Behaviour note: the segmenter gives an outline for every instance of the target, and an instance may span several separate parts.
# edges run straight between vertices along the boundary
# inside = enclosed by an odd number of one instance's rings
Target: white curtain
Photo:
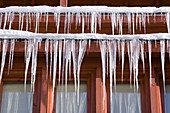
[[[167,85],[166,88],[166,94],[164,95],[165,109],[165,113],[170,113],[170,85]]]
[[[117,85],[116,88],[116,92],[113,87],[112,98],[112,100],[111,113],[141,113],[141,106],[140,93],[138,92],[134,92],[134,90],[132,87],[131,89],[129,85]]]
[[[33,97],[33,93],[31,92],[25,91],[24,93],[23,89],[23,85],[17,84],[9,84],[5,85],[4,83],[2,98],[1,111],[1,113],[32,113],[32,109]]]
[[[113,93],[112,96],[112,100],[113,104],[111,108],[112,112],[113,113],[141,113],[141,109],[140,98],[140,94],[138,93]]]
[[[67,92],[63,91],[66,89],[62,87],[58,88],[60,87],[57,88],[61,90],[57,90],[56,101],[56,113],[87,113],[87,92],[86,85],[82,85],[84,84],[80,85],[80,92],[79,94],[74,91],[74,85],[68,85]]]

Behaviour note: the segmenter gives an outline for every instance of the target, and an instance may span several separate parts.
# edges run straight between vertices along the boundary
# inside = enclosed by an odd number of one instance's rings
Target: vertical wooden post
[[[151,106],[151,113],[163,113],[162,111],[162,107],[161,103],[162,105],[161,100],[161,92],[159,82],[158,76],[155,74],[155,71],[153,67],[152,71],[153,75],[152,76],[152,81],[151,79],[152,83],[150,87],[150,92]]]
[[[107,97],[106,88],[103,87],[102,80],[101,71],[100,67],[98,67],[96,73],[96,113],[107,113]]]
[[[47,93],[48,93],[47,87],[47,83],[48,81],[46,77],[46,69],[44,66],[42,69],[41,83],[41,94],[40,107],[40,113],[47,113],[47,95],[48,97]]]
[[[60,0],[60,6],[67,7],[68,5],[68,0]]]

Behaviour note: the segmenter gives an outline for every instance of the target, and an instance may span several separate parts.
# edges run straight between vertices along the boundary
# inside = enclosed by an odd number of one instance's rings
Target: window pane
[[[170,113],[170,106],[169,108],[170,104],[170,85],[166,85],[166,93],[164,97],[166,98],[164,98],[165,106],[165,113]]]
[[[114,91],[114,86],[113,89],[112,97],[111,106],[111,110],[112,112],[110,113],[141,113],[141,108],[140,93],[138,92],[134,92],[134,90],[132,87],[131,89],[129,85],[118,85],[120,84],[116,85],[116,91]]]
[[[30,85],[27,85],[27,89],[24,93],[24,84],[4,84],[3,87],[2,102],[1,109],[1,113],[32,113],[32,106],[33,94],[34,93],[30,92]]]
[[[87,88],[86,84],[81,84],[80,87],[79,100],[81,101],[76,100],[78,99],[78,95],[76,93],[74,89],[75,88],[73,84],[68,84],[67,89],[67,94],[65,91],[65,86],[63,86],[57,87],[57,93],[56,98],[57,96],[56,100],[57,104],[56,105],[56,113],[86,113],[87,111]]]

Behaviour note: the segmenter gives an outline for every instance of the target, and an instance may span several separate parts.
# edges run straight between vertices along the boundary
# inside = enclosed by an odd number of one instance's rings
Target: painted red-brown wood
[[[68,5],[68,0],[60,0],[60,6],[67,7]]]
[[[152,68],[152,70],[153,74],[151,75],[153,75],[151,80],[152,82],[151,86],[150,87],[150,92],[151,106],[151,113],[163,113],[162,107],[161,103],[162,105],[161,98],[161,93],[160,86],[158,81],[158,77],[155,72],[154,68]]]
[[[41,82],[40,80],[41,84],[41,90],[40,95],[41,93],[40,104],[40,113],[47,113],[47,105],[48,91],[47,87],[48,83],[48,80],[46,76],[46,70],[45,65],[42,69]]]

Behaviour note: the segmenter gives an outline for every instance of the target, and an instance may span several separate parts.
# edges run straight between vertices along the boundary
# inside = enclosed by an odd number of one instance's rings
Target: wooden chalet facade
[[[102,64],[101,60],[100,49],[95,41],[91,43],[90,48],[87,48],[81,69],[81,77],[80,79],[81,83],[85,83],[87,86],[87,113],[110,113],[109,78],[106,79],[106,95],[104,95],[104,91],[102,83]],[[142,61],[139,61],[139,80],[141,100],[141,113],[165,113],[164,95],[161,66],[160,53],[160,45],[158,42],[156,46],[153,43],[152,52],[152,83],[150,86],[149,79],[149,60],[147,56],[146,58],[145,73],[143,73],[142,66]],[[170,6],[170,1],[166,0],[103,0],[41,0],[0,0],[0,7],[14,6],[32,6],[39,5],[60,6],[64,6],[64,7],[80,5],[81,6],[86,5],[90,5],[94,6],[99,5],[114,6],[112,7],[127,6],[131,7],[140,6],[142,7],[153,6],[159,7],[164,6]],[[41,46],[38,53],[37,64],[37,76],[35,84],[35,90],[33,98],[33,113],[51,113],[51,111],[56,112],[56,107],[52,108],[52,84],[50,78],[46,79],[46,68],[45,49],[45,43],[42,42]],[[25,69],[24,54],[24,42],[18,41],[15,46],[15,52],[13,64],[13,69],[8,72],[8,58],[9,54],[7,54],[6,64],[4,69],[2,81],[0,85],[0,102],[2,102],[3,85],[7,83],[11,84],[20,83],[24,83],[24,73]],[[155,16],[150,16],[150,24],[146,24],[146,33],[167,33],[166,20],[166,16],[156,16],[156,23],[154,20]],[[124,82],[122,83],[121,80],[122,69],[121,68],[121,62],[117,61],[117,83],[119,84],[130,84],[129,71],[129,65],[128,60],[127,49],[125,49],[125,55],[124,78]],[[46,31],[46,24],[44,20],[40,21],[40,26],[39,33],[56,33],[56,27],[54,23],[53,15],[49,15],[48,28]],[[111,29],[110,18],[102,19],[102,30],[97,29],[97,33],[111,34]],[[170,85],[170,63],[169,58],[166,52],[165,63],[166,85]],[[18,29],[19,16],[16,16],[13,22],[12,29]],[[64,15],[62,15],[60,21],[61,19],[61,25],[58,33],[64,33]],[[125,19],[123,23],[123,34],[128,34],[127,20]],[[75,23],[71,27],[71,33],[80,33],[82,27],[75,29]],[[137,29],[134,34],[143,34],[145,31]],[[35,28],[35,24],[31,23],[32,25],[31,32],[34,32]],[[29,67],[28,76],[28,82],[30,79],[30,71],[31,67]],[[70,83],[73,83],[73,77],[69,78]],[[90,32],[85,25],[85,32]],[[148,55],[148,50],[145,48],[146,56]],[[117,35],[119,31],[115,31]],[[104,97],[107,101],[103,101]],[[2,46],[0,50],[2,53]],[[54,100],[55,102],[56,95]]]

